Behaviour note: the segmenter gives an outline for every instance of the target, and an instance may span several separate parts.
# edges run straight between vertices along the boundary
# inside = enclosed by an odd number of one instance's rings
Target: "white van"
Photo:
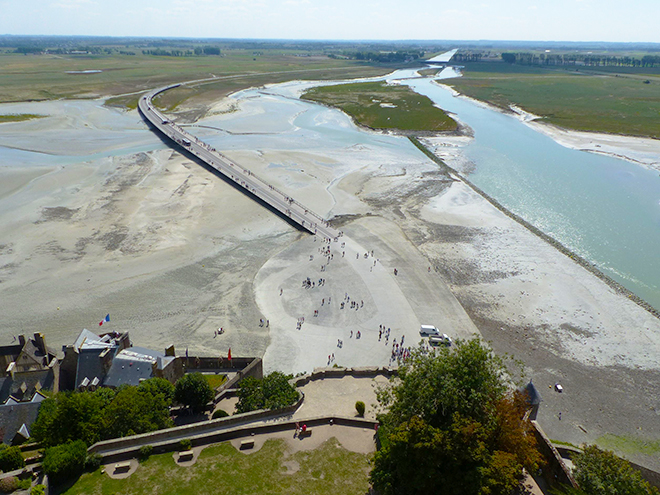
[[[421,325],[420,330],[420,335],[424,336],[428,336],[433,335],[437,336],[440,334],[438,330],[435,326],[429,325]]]
[[[443,345],[448,347],[452,345],[452,341],[450,337],[445,334],[440,335],[433,335],[429,336],[429,344],[434,347],[437,347]]]

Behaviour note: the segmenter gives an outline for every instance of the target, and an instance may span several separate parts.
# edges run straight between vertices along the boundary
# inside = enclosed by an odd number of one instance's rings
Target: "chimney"
[[[6,370],[6,373],[10,375],[13,381],[14,377],[16,365],[16,361],[12,361],[8,366]]]
[[[35,332],[33,337],[35,342],[36,347],[45,355],[47,355],[47,350],[45,341],[43,333]]]
[[[165,355],[168,356],[175,357],[175,348],[173,344],[165,349]]]
[[[19,343],[21,346],[25,346],[25,336],[21,334],[21,335],[18,336],[19,342]]]

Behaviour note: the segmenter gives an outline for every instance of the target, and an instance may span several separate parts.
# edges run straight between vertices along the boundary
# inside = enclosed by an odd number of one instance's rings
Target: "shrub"
[[[19,447],[14,446],[3,449],[0,453],[0,469],[5,472],[8,472],[23,468],[25,466],[25,462]]]
[[[85,443],[81,440],[64,444],[46,449],[42,466],[44,471],[54,483],[59,483],[82,472],[87,456],[87,449]]]
[[[19,479],[18,482],[18,489],[21,490],[26,490],[30,489],[32,482],[31,476],[27,478]]]
[[[102,461],[102,456],[97,453],[89,454],[85,460],[84,468],[89,471],[94,471],[98,469],[101,465]]]
[[[212,417],[214,419],[228,417],[229,415],[230,414],[221,409],[217,409],[213,414]]]
[[[181,439],[179,443],[179,450],[182,451],[187,451],[191,449],[192,445],[191,440],[186,438],[185,439]]]
[[[5,493],[12,493],[18,489],[18,480],[15,476],[10,476],[0,480],[0,492]]]
[[[46,489],[45,485],[40,484],[33,487],[32,488],[30,492],[30,495],[45,495],[45,489]]]
[[[363,417],[365,413],[366,407],[364,402],[362,401],[358,401],[355,403],[355,407],[357,412],[360,417]]]
[[[11,493],[15,491],[20,489],[25,490],[29,489],[31,485],[31,478],[19,479],[14,476],[10,476],[0,480],[0,493]]]
[[[139,448],[139,457],[141,460],[145,460],[149,458],[153,453],[153,446],[151,445],[145,445]]]

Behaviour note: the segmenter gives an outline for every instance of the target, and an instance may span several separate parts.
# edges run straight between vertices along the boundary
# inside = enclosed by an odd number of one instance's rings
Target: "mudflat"
[[[236,144],[222,151],[333,222],[346,233],[340,241],[327,245],[297,230],[223,181],[151,136],[135,111],[118,114],[136,128],[114,142],[130,141],[127,147],[87,138],[88,119],[57,118],[11,124],[24,152],[44,152],[44,141],[34,127],[23,133],[21,126],[49,125],[46,134],[74,128],[87,153],[77,161],[62,143],[55,158],[35,161],[48,172],[23,178],[0,199],[0,337],[7,342],[17,333],[43,332],[52,347],[71,342],[83,327],[94,330],[105,313],[112,313],[108,330],[130,331],[133,343],[159,349],[171,344],[195,354],[265,356],[265,368],[296,372],[335,363],[348,366],[390,364],[394,339],[406,346],[419,342],[419,324],[433,324],[454,338],[482,334],[499,353],[510,352],[525,363],[525,379],[532,378],[545,398],[538,419],[551,438],[578,443],[597,440],[606,434],[653,440],[660,438],[658,418],[660,321],[491,206],[454,175],[440,170],[405,138],[357,129],[346,115],[299,101],[276,127],[265,117],[263,134],[249,138],[228,134],[246,128],[258,133],[258,121],[274,90],[290,99],[298,90],[270,88],[263,94],[245,93],[232,96],[230,114],[225,101],[201,121],[225,132]],[[465,138],[453,136],[427,142],[459,164]],[[638,452],[628,456],[658,469],[658,457]],[[300,140],[294,139],[304,125],[298,118],[315,109]],[[1,174],[19,174],[11,163],[3,163]],[[219,139],[211,130],[200,129],[200,138]],[[562,395],[551,390],[557,381],[565,387]],[[383,326],[391,330],[389,340],[378,334]],[[315,287],[303,287],[308,277]]]

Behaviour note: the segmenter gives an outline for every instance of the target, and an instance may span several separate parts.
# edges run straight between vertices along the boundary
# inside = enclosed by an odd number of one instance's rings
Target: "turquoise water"
[[[656,307],[660,309],[660,174],[624,160],[564,148],[548,137],[536,132],[514,118],[477,105],[465,99],[453,97],[450,92],[433,84],[427,79],[406,81],[414,90],[429,97],[443,109],[453,112],[475,131],[475,139],[465,149],[466,156],[477,166],[470,180],[511,210],[580,255],[594,263],[599,269]]]

